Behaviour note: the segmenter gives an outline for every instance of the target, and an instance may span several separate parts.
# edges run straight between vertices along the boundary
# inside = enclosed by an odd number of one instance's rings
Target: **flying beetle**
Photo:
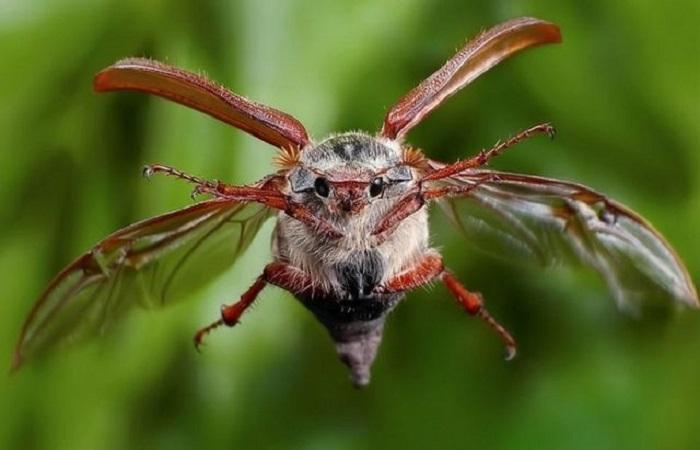
[[[194,334],[197,347],[214,328],[234,325],[269,283],[290,292],[326,327],[355,386],[367,385],[387,316],[409,291],[433,282],[442,282],[463,308],[486,323],[504,343],[508,360],[516,354],[515,338],[486,310],[481,295],[467,289],[449,270],[439,252],[430,246],[427,205],[435,201],[471,243],[545,264],[561,260],[588,265],[601,275],[619,304],[630,307],[648,296],[660,297],[698,308],[697,292],[680,258],[650,224],[626,207],[585,186],[560,180],[484,169],[489,160],[532,135],[553,135],[554,129],[546,123],[533,126],[469,158],[450,164],[432,160],[405,141],[407,133],[445,100],[501,61],[529,48],[562,41],[557,25],[528,17],[510,20],[478,35],[389,110],[377,135],[348,131],[313,142],[302,124],[288,114],[246,99],[203,77],[150,59],[132,58],[122,60],[96,74],[93,87],[97,92],[138,91],[162,97],[208,114],[278,148],[276,172],[250,185],[234,185],[200,178],[158,163],[145,167],[145,175],[163,174],[193,184],[195,194],[209,197],[188,207],[136,223],[111,234],[62,270],[50,283],[33,306],[21,330],[12,361],[13,367],[70,339],[91,335],[132,307],[171,302],[230,268],[268,218],[275,217],[271,261],[238,300],[222,308],[220,317]]]

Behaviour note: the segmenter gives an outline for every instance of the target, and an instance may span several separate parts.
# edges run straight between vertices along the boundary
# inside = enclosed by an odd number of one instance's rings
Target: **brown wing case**
[[[469,42],[443,66],[397,102],[386,115],[381,133],[382,136],[392,139],[399,139],[450,96],[505,59],[525,49],[538,45],[561,42],[560,29],[554,24],[537,19],[524,17],[511,20],[490,29]]]
[[[126,90],[143,92],[160,96],[205,113],[242,130],[264,141],[280,148],[302,148],[309,143],[309,138],[303,125],[290,115],[269,107],[254,102],[232,92],[220,85],[204,77],[155,61],[143,58],[127,58],[119,61],[113,65],[104,69],[95,76],[94,89],[99,92]]]

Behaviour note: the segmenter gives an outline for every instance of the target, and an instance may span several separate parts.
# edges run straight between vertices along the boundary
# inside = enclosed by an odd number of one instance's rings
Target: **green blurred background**
[[[296,115],[318,139],[331,132],[350,129],[377,130],[386,109],[480,29],[523,14],[547,19],[561,25],[565,44],[533,50],[499,66],[442,107],[411,134],[410,141],[433,157],[448,160],[466,156],[536,122],[552,121],[560,132],[553,142],[537,137],[495,161],[494,167],[584,182],[630,205],[650,219],[679,250],[695,280],[700,280],[700,151],[700,4],[695,0],[667,2],[555,1],[318,1],[210,1],[12,0],[0,3],[0,343],[0,361],[7,361],[25,313],[53,274],[104,235],[132,221],[189,204],[189,186],[159,177],[146,184],[139,175],[142,164],[159,161],[195,174],[239,183],[252,182],[271,170],[272,148],[203,115],[161,100],[136,94],[93,95],[92,74],[124,56],[148,56],[209,75],[240,93]],[[474,252],[435,214],[434,242],[444,250],[447,261],[470,288],[483,292],[492,311],[520,340],[520,357],[505,364],[500,343],[486,327],[462,313],[441,287],[414,293],[390,318],[369,389],[352,388],[325,332],[288,294],[270,287],[237,329],[214,332],[201,356],[190,345],[194,330],[217,317],[219,304],[235,299],[269,259],[269,223],[236,269],[191,301],[157,312],[138,312],[108,336],[32,364],[0,383],[0,449],[183,449],[187,448],[326,449],[395,448],[556,449],[700,449],[699,313],[660,310],[636,320],[619,313],[599,278],[583,270],[544,271],[514,266]]]

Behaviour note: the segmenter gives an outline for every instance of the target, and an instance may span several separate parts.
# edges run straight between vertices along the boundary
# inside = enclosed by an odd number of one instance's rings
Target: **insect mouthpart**
[[[334,199],[334,209],[340,212],[344,212],[354,214],[361,212],[368,203],[367,192],[367,187],[368,183],[361,181],[338,181],[333,183]]]

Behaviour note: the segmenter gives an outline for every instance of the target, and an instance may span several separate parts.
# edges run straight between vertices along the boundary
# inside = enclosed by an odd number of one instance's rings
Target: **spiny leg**
[[[248,288],[246,292],[242,294],[238,302],[227,306],[223,306],[221,310],[221,318],[207,326],[197,331],[194,337],[194,344],[198,350],[205,336],[213,330],[222,325],[226,325],[231,327],[237,324],[241,316],[245,311],[255,300],[267,283],[263,274],[256,279],[254,284]]]
[[[256,202],[283,211],[288,215],[308,225],[319,233],[331,239],[337,239],[343,236],[342,232],[338,230],[329,222],[320,218],[315,214],[304,204],[295,202],[277,188],[274,187],[277,177],[268,177],[261,186],[240,186],[230,185],[216,181],[211,181],[190,175],[171,167],[159,164],[152,164],[144,167],[143,172],[144,176],[149,177],[156,173],[162,173],[166,175],[182,179],[195,185],[192,197],[202,194],[208,194],[218,198],[234,200],[244,202]]]
[[[219,183],[215,181],[211,181],[187,174],[179,170],[172,167],[159,164],[150,164],[143,167],[142,173],[144,177],[149,178],[156,173],[163,173],[163,174],[184,180],[195,185],[192,195],[193,198],[201,194],[207,193],[216,195]]]
[[[507,149],[528,138],[535,134],[546,134],[552,138],[555,134],[555,128],[549,123],[543,123],[531,127],[520,132],[505,141],[499,142],[488,150],[481,151],[477,156],[445,166],[430,173],[419,180],[418,189],[407,194],[393,206],[377,224],[371,234],[376,236],[394,228],[398,223],[424,206],[426,201],[449,195],[464,193],[479,186],[480,183],[491,181],[497,175],[489,174],[477,184],[466,186],[448,186],[435,189],[424,188],[425,184],[457,175],[466,170],[483,166],[491,159],[499,155]]]
[[[377,236],[392,230],[402,221],[422,208],[427,201],[436,199],[447,196],[460,194],[463,195],[485,183],[497,180],[499,175],[492,173],[485,173],[481,179],[469,185],[449,185],[431,189],[424,189],[422,185],[416,191],[410,192],[401,199],[384,215],[371,232],[372,236]]]
[[[486,164],[491,159],[499,155],[507,149],[514,146],[520,142],[536,134],[546,134],[550,139],[554,137],[556,133],[555,128],[549,123],[541,123],[519,132],[505,141],[499,141],[493,147],[488,150],[480,152],[476,157],[477,162],[480,166]]]
[[[208,194],[215,197],[228,198],[243,201],[254,201],[265,204],[275,208],[282,209],[287,206],[284,200],[284,195],[278,190],[267,188],[266,186],[275,176],[270,176],[263,180],[263,188],[256,186],[239,186],[226,184],[216,180],[208,180],[188,174],[170,166],[159,164],[150,164],[145,166],[142,171],[144,177],[149,178],[155,174],[159,173],[186,181],[195,185],[192,195],[193,198],[199,195]]]
[[[480,167],[484,165],[491,159],[499,155],[507,149],[528,138],[535,134],[545,134],[552,138],[554,137],[556,131],[550,123],[542,123],[521,131],[507,140],[498,142],[493,147],[488,150],[483,150],[477,155],[471,158],[448,165],[426,175],[421,181],[433,181],[449,177],[455,175],[468,169]]]
[[[282,262],[274,262],[267,265],[263,272],[241,297],[237,303],[222,307],[220,319],[198,330],[194,337],[194,345],[198,350],[205,336],[213,330],[223,325],[231,327],[237,324],[241,316],[255,300],[264,287],[268,284],[273,284],[295,294],[304,294],[312,296],[317,295],[322,296],[327,295],[315,286],[310,277],[299,269]]]
[[[443,261],[441,256],[437,251],[430,249],[416,262],[411,266],[387,280],[385,283],[375,288],[375,292],[381,294],[401,292],[412,290],[422,286],[430,282],[438,276],[444,271]]]
[[[483,300],[480,294],[468,291],[451,273],[444,271],[441,276],[442,281],[448,289],[465,309],[470,314],[478,317],[485,321],[500,337],[506,348],[506,360],[510,360],[517,354],[517,345],[514,339],[506,329],[493,318],[485,308],[483,304]]]
[[[302,270],[283,262],[274,262],[269,264],[265,267],[264,274],[266,282],[279,287],[295,295],[311,298],[327,298],[330,294],[320,287],[316,285],[310,276]]]
[[[408,193],[391,208],[378,223],[370,234],[374,236],[380,235],[394,228],[404,219],[422,208],[427,201],[450,195],[463,194],[477,187],[482,183],[491,181],[498,176],[494,174],[486,174],[483,179],[475,184],[467,186],[446,186],[430,189],[428,183],[454,176],[466,170],[483,166],[491,159],[511,147],[535,134],[544,133],[551,137],[555,136],[555,128],[549,123],[543,123],[531,127],[520,132],[505,141],[499,142],[489,150],[481,151],[477,156],[445,166],[430,173],[419,180],[417,190]]]
[[[439,276],[447,288],[470,314],[478,317],[485,321],[499,336],[506,347],[506,360],[511,360],[517,353],[517,344],[509,332],[492,317],[483,305],[483,300],[479,294],[470,292],[449,272],[444,269],[442,258],[436,251],[430,250],[412,266],[394,276],[381,286],[376,288],[377,293],[387,293],[400,292],[414,289],[428,283]]]

